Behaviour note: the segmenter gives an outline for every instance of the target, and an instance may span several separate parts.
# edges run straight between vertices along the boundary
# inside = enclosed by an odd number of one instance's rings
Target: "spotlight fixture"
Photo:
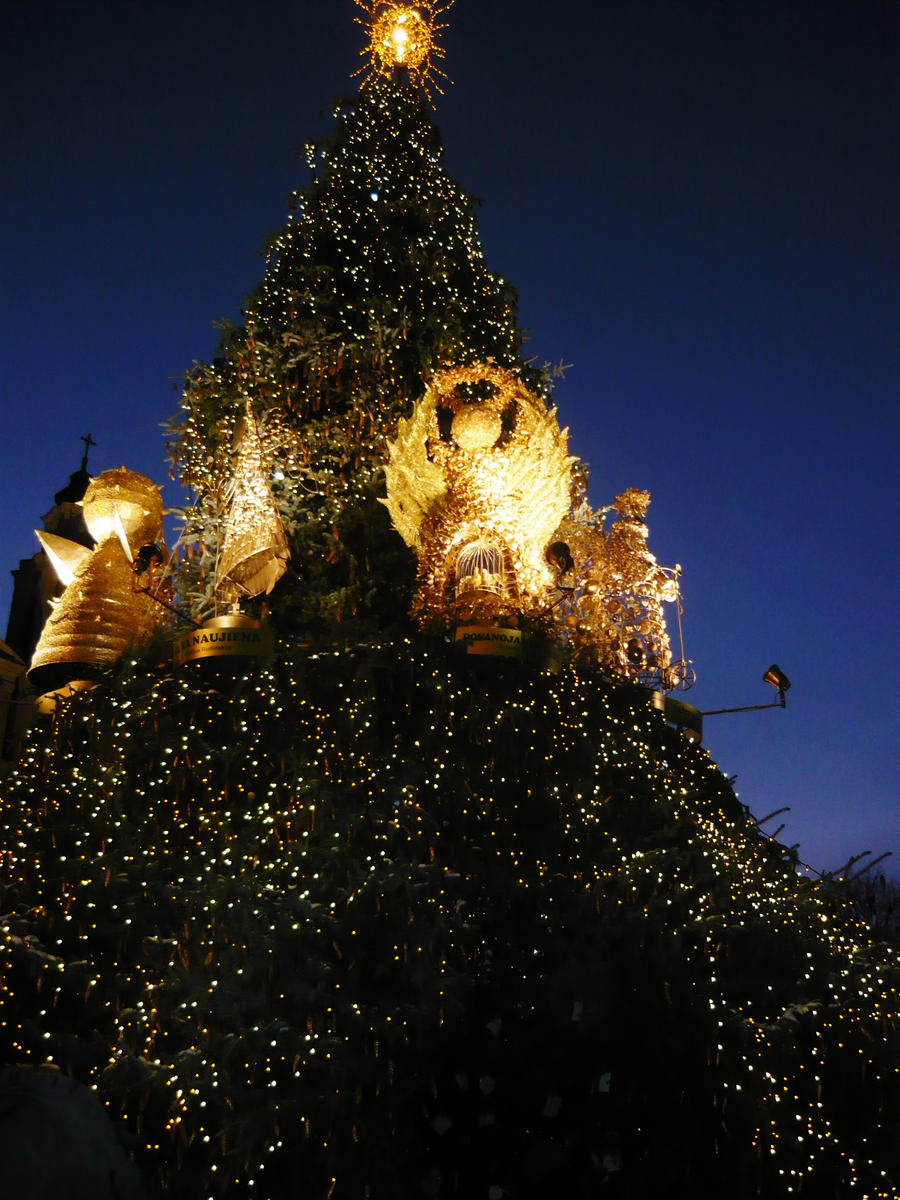
[[[763,676],[763,681],[776,688],[779,698],[779,703],[781,707],[785,707],[785,693],[792,686],[790,681],[776,664],[772,664],[766,671]]]
[[[778,693],[778,699],[773,703],[715,710],[703,712],[700,716],[718,715],[728,713],[734,713],[754,711],[776,707],[786,707],[785,693],[791,686],[791,682],[783,672],[776,664],[772,664],[766,671],[762,677],[763,681],[775,687]]]

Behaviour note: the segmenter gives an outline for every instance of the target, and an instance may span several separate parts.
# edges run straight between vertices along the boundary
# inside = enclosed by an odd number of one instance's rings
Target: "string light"
[[[171,452],[194,493],[181,589],[201,607],[214,599],[221,503],[245,447],[255,501],[272,494],[307,577],[285,602],[305,606],[270,664],[190,663],[175,669],[152,647],[65,702],[32,733],[18,765],[0,785],[5,834],[0,853],[0,1042],[5,1060],[69,1072],[94,1087],[152,1184],[177,1200],[255,1196],[377,1197],[419,1189],[496,1197],[557,1189],[561,1171],[575,1193],[596,1194],[619,1174],[635,1195],[712,1188],[750,1198],[897,1196],[899,962],[827,888],[798,875],[791,853],[762,834],[706,751],[669,728],[640,686],[609,674],[625,634],[666,660],[659,607],[672,591],[646,547],[645,493],[623,493],[612,530],[582,508],[566,517],[575,465],[538,382],[521,361],[512,295],[484,266],[470,203],[440,169],[440,143],[417,89],[400,75],[428,71],[413,13],[427,23],[433,56],[436,7],[372,4],[369,21],[406,12],[406,31],[339,119],[338,137],[311,155],[316,178],[270,249],[265,278],[215,361],[191,373]],[[558,534],[572,557],[570,602],[553,607],[578,654],[555,675],[522,662],[476,663],[454,655],[442,631],[449,615],[537,616],[554,588],[545,547]],[[369,559],[387,443],[390,516],[421,559],[418,608],[427,630],[413,639],[335,637],[336,619],[396,606],[393,558]],[[607,638],[614,598],[630,609]],[[259,419],[260,442],[243,440],[248,413]]]
[[[234,471],[226,486],[225,511],[219,542],[219,554],[216,572],[216,596],[235,604],[240,597],[269,593],[285,572],[290,555],[283,527],[269,482],[271,469],[266,461],[261,436],[249,401],[237,432]]]
[[[384,448],[438,366],[489,360],[522,370],[513,294],[485,265],[471,202],[442,167],[440,138],[421,95],[410,85],[377,77],[362,87],[352,107],[340,110],[339,132],[332,143],[313,149],[313,186],[295,195],[290,219],[270,247],[264,280],[248,304],[244,326],[226,332],[218,359],[195,367],[183,393],[183,413],[169,431],[175,469],[196,498],[186,511],[183,592],[195,611],[212,605],[222,495],[233,468],[232,444],[248,398],[260,424],[264,455],[272,468],[272,487],[297,567],[316,559],[323,564],[305,584],[303,604],[309,617],[335,619],[377,608],[382,589],[359,569],[372,547],[353,543],[359,529],[377,529],[377,495],[382,494]],[[386,609],[396,611],[396,595],[390,584]]]
[[[888,1039],[898,1008],[899,962],[823,887],[799,876],[781,846],[762,837],[705,750],[669,730],[642,690],[581,669],[551,675],[512,663],[479,670],[422,636],[412,641],[321,651],[289,649],[234,680],[192,669],[167,678],[138,664],[61,706],[50,726],[37,729],[3,793],[7,903],[0,944],[0,1034],[7,1059],[74,1070],[93,1085],[134,1145],[141,1166],[175,1196],[225,1195],[229,1186],[273,1199],[300,1168],[313,1194],[325,1195],[332,1176],[348,1192],[384,1177],[375,1146],[392,1128],[440,1164],[446,1145],[460,1166],[486,1112],[517,1138],[525,1103],[535,1106],[530,1124],[548,1137],[567,1110],[543,1116],[548,1095],[564,1095],[601,1158],[636,1180],[647,1167],[642,1145],[675,1129],[703,1155],[696,1100],[701,1094],[725,1170],[737,1154],[764,1196],[812,1195],[826,1180],[844,1196],[890,1196],[895,1183],[890,1149],[879,1131],[898,1084]],[[558,954],[582,960],[561,1025]],[[607,1105],[645,1130],[624,1146],[608,1133]],[[479,1033],[467,1016],[474,987],[498,1031]],[[591,1070],[582,1072],[578,1038],[591,1031]],[[491,1093],[456,1080],[493,1078]]]

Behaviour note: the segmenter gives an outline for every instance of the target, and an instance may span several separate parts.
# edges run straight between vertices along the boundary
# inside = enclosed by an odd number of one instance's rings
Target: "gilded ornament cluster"
[[[680,616],[679,568],[662,568],[647,546],[646,514],[650,493],[632,488],[618,495],[610,509],[594,512],[583,497],[586,468],[567,452],[567,430],[560,429],[555,410],[511,371],[487,362],[437,371],[410,417],[401,421],[385,467],[388,508],[395,528],[418,556],[420,575],[412,612],[422,626],[479,624],[539,628],[566,643],[574,653],[619,674],[666,688],[687,685],[692,674],[684,656],[674,661],[663,606],[674,603]],[[609,512],[617,518],[607,527]]]

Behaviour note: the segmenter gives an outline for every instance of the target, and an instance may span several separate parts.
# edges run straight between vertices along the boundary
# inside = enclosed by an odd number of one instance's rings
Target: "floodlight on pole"
[[[778,695],[778,700],[769,704],[756,705],[707,711],[700,714],[704,716],[755,711],[777,707],[786,708],[786,691],[792,686],[790,681],[777,664],[772,664],[765,672],[762,677],[763,681],[776,688]]]
[[[778,703],[780,707],[786,707],[785,693],[792,686],[790,681],[776,664],[772,664],[766,671],[763,676],[763,681],[776,688],[779,698]]]

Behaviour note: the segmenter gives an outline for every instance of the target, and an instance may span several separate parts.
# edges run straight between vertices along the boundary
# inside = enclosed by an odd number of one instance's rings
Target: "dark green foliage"
[[[864,929],[761,837],[704,751],[667,728],[639,688],[571,674],[545,675],[516,663],[460,661],[443,642],[286,656],[243,679],[204,669],[169,678],[128,674],[76,699],[37,739],[3,796],[7,857],[1,1006],[4,1059],[44,1061],[98,1084],[146,1173],[171,1197],[472,1197],[500,1187],[506,1197],[693,1194],[776,1197],[891,1196],[897,1177],[897,959],[869,945]]]
[[[182,479],[198,493],[187,524],[210,553],[196,552],[183,581],[185,588],[208,592],[224,486],[231,467],[231,438],[247,397],[261,422],[279,480],[275,490],[289,536],[301,596],[281,588],[273,603],[314,629],[361,616],[383,623],[410,606],[409,563],[385,545],[378,496],[384,494],[381,468],[386,442],[439,366],[491,359],[523,371],[513,291],[485,267],[475,225],[473,204],[443,170],[440,137],[420,92],[402,81],[375,80],[339,109],[333,138],[313,149],[314,180],[308,189],[296,193],[290,219],[270,247],[264,279],[247,303],[244,324],[226,332],[215,362],[195,365],[183,393],[184,419],[173,429],[172,454]]]
[[[858,915],[871,927],[873,938],[886,942],[896,949],[900,949],[900,880],[881,872],[858,868],[856,875],[849,878],[839,876],[831,881],[836,895],[850,901]]]
[[[734,1200],[886,1200],[900,1189],[898,963],[833,891],[797,876],[792,856],[760,833],[704,750],[668,728],[641,688],[570,669],[548,675],[533,642],[523,663],[458,658],[443,640],[403,640],[416,565],[379,504],[385,443],[436,367],[491,358],[524,374],[512,293],[484,267],[470,203],[441,169],[439,137],[417,91],[399,81],[375,81],[339,112],[335,137],[316,152],[316,177],[271,248],[265,276],[213,363],[197,365],[186,386],[172,457],[195,496],[186,531],[199,537],[180,573],[181,597],[208,604],[236,421],[248,399],[260,425],[292,551],[291,569],[270,600],[284,642],[273,664],[247,672],[196,663],[173,674],[159,644],[73,700],[39,729],[0,793],[3,857],[0,939],[0,1061],[54,1066],[97,1088],[155,1191],[174,1200],[531,1200],[722,1195]]]

